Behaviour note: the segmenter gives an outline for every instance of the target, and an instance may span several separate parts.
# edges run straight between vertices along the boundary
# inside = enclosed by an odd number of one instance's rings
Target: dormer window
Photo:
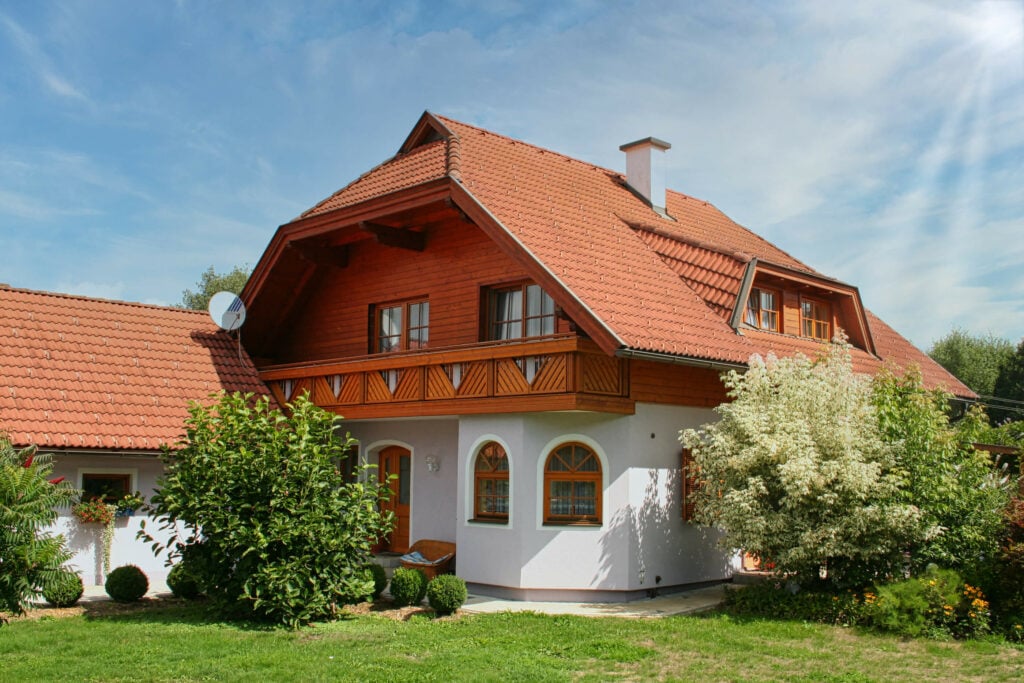
[[[490,290],[487,302],[487,336],[489,340],[510,340],[555,334],[555,306],[553,300],[539,285],[525,283],[512,287]]]
[[[831,340],[831,308],[828,303],[813,299],[801,298],[801,328],[802,336],[827,342]]]
[[[374,313],[374,334],[373,353],[383,353],[426,348],[429,340],[429,303],[426,299],[376,306]]]
[[[780,297],[776,291],[758,288],[753,288],[748,298],[745,322],[749,325],[758,329],[779,332],[779,305]]]

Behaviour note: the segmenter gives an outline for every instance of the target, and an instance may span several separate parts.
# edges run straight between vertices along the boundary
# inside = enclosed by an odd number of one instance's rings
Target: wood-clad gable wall
[[[476,226],[454,216],[449,220],[431,225],[426,231],[424,251],[414,251],[381,245],[371,238],[351,243],[347,267],[329,269],[292,320],[292,329],[280,331],[274,361],[280,363],[315,361],[363,356],[369,352],[370,306],[424,297],[430,302],[429,349],[480,342],[481,291],[484,287],[526,279],[526,273]],[[567,321],[559,320],[558,332],[569,332]]]

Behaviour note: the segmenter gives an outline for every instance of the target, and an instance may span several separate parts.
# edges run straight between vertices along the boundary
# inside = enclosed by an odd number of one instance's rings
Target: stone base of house
[[[732,579],[724,579],[715,581],[709,581],[653,587],[648,589],[622,591],[608,590],[515,588],[476,583],[466,583],[470,594],[487,596],[507,600],[536,602],[581,603],[620,603],[641,600],[729,583]]]

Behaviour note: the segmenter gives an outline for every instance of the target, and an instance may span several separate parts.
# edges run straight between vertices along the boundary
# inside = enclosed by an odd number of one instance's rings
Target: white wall
[[[412,476],[410,522],[410,543],[423,538],[455,542],[456,537],[457,515],[456,498],[458,467],[458,421],[454,419],[425,419],[421,420],[360,421],[343,421],[341,426],[360,442],[360,456],[376,466],[379,450],[392,445],[399,445],[409,449],[412,454],[411,463]],[[430,471],[425,463],[428,456],[436,458],[439,467],[438,471]]]
[[[76,487],[81,487],[81,471],[100,471],[128,473],[132,475],[132,491],[139,490],[148,503],[158,478],[163,472],[162,462],[155,456],[102,456],[71,454],[54,456],[54,476],[63,476]],[[69,508],[59,510],[59,517],[51,530],[64,535],[74,555],[70,565],[81,574],[85,586],[102,585],[105,580],[102,569],[102,527],[97,524],[81,524],[72,514]],[[165,556],[155,557],[149,545],[135,538],[141,521],[149,517],[137,516],[115,519],[115,535],[111,550],[111,569],[127,564],[135,564],[144,572],[151,583],[164,581],[169,570],[165,565]],[[153,529],[154,521],[149,520],[146,527]]]
[[[509,456],[512,505],[508,527],[463,521],[458,534],[459,575],[470,582],[522,589],[635,591],[653,588],[658,575],[661,587],[727,578],[730,571],[730,558],[715,548],[715,534],[681,521],[681,502],[679,430],[714,420],[714,412],[704,409],[638,404],[634,416],[614,416],[585,413],[543,413],[518,415],[462,417],[459,432],[459,520],[467,520],[472,510],[472,458],[481,442],[494,437],[505,445]],[[554,444],[575,440],[584,441],[603,457],[604,476],[603,523],[600,527],[545,526],[542,522],[542,467],[548,453]]]

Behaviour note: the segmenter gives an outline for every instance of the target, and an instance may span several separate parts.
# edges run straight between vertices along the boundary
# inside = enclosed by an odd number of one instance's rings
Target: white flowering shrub
[[[822,577],[834,585],[863,585],[881,572],[893,571],[902,561],[902,550],[921,534],[920,510],[896,496],[901,479],[892,474],[894,451],[882,438],[873,408],[870,378],[854,374],[847,344],[831,344],[822,356],[813,360],[800,356],[784,359],[754,357],[746,373],[730,372],[723,376],[732,401],[716,408],[721,421],[681,433],[681,442],[691,450],[701,485],[695,493],[696,521],[722,529],[724,545],[733,550],[742,549],[772,563],[779,572],[799,574],[803,582]]]

